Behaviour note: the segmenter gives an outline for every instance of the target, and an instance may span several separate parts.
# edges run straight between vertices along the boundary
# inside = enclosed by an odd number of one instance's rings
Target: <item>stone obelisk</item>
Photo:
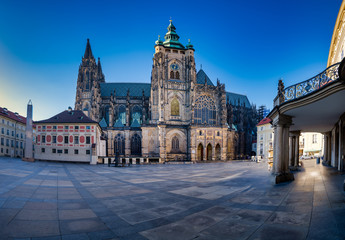
[[[26,131],[25,148],[25,154],[23,160],[32,162],[34,161],[33,152],[33,124],[32,115],[33,108],[31,100],[29,100],[27,107],[26,127]]]

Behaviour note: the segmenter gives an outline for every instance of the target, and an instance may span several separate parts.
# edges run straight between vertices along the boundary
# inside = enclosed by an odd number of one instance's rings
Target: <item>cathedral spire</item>
[[[87,40],[86,50],[85,48],[84,58],[86,59],[90,59],[94,58],[92,52],[89,40],[89,37]]]
[[[168,31],[165,36],[165,41],[163,43],[164,46],[169,47],[182,49],[186,49],[185,48],[179,41],[179,37],[176,32],[176,28],[173,24],[171,19],[170,22],[170,23],[167,29],[168,29]]]
[[[98,62],[97,66],[98,68],[98,72],[99,74],[103,74],[102,70],[101,61],[100,63],[100,59],[98,56]]]

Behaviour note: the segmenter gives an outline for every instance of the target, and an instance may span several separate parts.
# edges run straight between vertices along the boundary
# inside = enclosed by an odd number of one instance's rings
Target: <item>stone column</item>
[[[130,155],[131,153],[131,147],[130,145],[131,141],[130,136],[130,132],[129,130],[125,130],[124,135],[125,133],[125,155],[126,157]]]
[[[328,142],[327,133],[322,134],[324,135],[324,145],[323,149],[324,147],[323,162],[325,163],[327,162],[328,146]]]
[[[294,157],[295,157],[294,162],[294,167],[298,168],[299,166],[299,139],[300,135],[299,133],[296,137],[295,135],[295,150],[294,148],[295,152]]]
[[[275,144],[274,148],[273,173],[276,175],[275,182],[278,183],[295,180],[293,175],[289,169],[289,128],[292,123],[291,117],[286,115],[281,114],[276,116],[273,120]]]
[[[32,121],[33,113],[33,108],[31,100],[28,102],[27,109],[26,126],[26,130],[25,149],[25,154],[23,159],[21,160],[33,162],[34,161],[33,150],[33,128],[32,124],[33,120]]]
[[[327,142],[328,144],[327,149],[328,147],[327,156],[327,164],[330,165],[331,163],[332,147],[332,132],[329,132],[328,135],[328,140]]]
[[[293,136],[289,136],[289,166],[294,166],[294,147],[295,137]]]

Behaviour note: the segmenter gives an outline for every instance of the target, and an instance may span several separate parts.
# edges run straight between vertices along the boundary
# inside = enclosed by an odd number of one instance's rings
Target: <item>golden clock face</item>
[[[174,70],[179,70],[179,68],[178,64],[174,63],[170,65],[171,69]]]

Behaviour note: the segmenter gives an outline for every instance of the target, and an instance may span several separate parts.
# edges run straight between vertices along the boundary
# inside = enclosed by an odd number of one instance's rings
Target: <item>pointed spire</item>
[[[87,41],[86,50],[85,48],[84,58],[89,59],[94,58],[92,53],[90,44],[89,39],[88,37]]]
[[[98,57],[98,64],[97,65],[98,69],[98,73],[100,73],[101,75],[102,71],[102,68],[100,60],[100,57]]]
[[[167,29],[168,29],[168,31],[165,36],[165,41],[163,43],[164,46],[169,47],[182,49],[186,49],[185,48],[179,41],[179,37],[176,32],[175,33],[176,27],[172,24],[172,20],[170,20],[170,23]]]

